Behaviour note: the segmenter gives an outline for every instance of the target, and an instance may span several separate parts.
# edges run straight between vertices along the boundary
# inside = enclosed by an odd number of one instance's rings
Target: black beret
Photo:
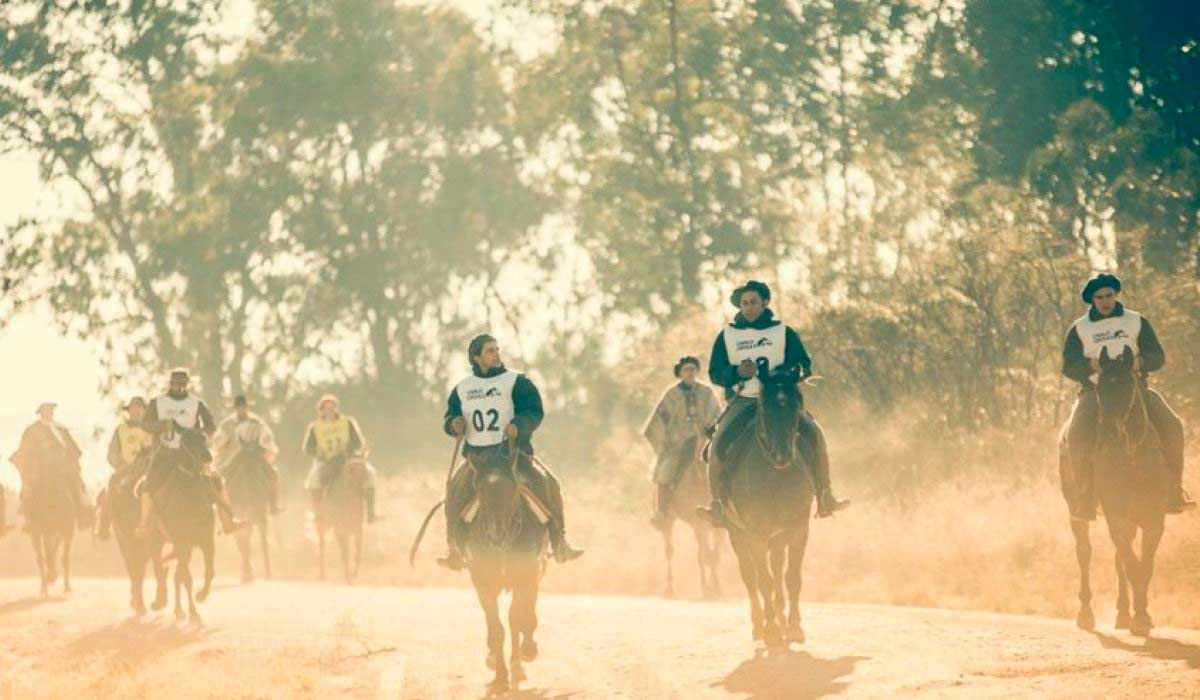
[[[680,358],[674,366],[674,377],[681,377],[682,369],[686,364],[693,364],[698,370],[702,367],[699,359],[693,356],[685,356]]]
[[[495,339],[491,334],[484,333],[476,336],[471,340],[468,346],[468,360],[474,366],[474,357],[478,356],[482,351],[484,346],[489,342],[495,341]]]
[[[1088,280],[1081,292],[1081,298],[1085,304],[1092,304],[1094,293],[1100,289],[1105,288],[1110,288],[1119,293],[1123,287],[1120,279],[1114,275],[1106,273],[1100,273]]]
[[[740,299],[743,293],[747,291],[753,291],[757,293],[764,302],[768,302],[771,297],[770,289],[767,284],[756,280],[751,280],[733,290],[730,300],[731,304],[736,307],[740,307]]]

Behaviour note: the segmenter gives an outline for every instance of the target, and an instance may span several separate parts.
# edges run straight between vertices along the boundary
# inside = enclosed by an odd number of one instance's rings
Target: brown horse
[[[489,688],[493,693],[505,692],[525,679],[524,664],[536,659],[539,651],[534,636],[537,625],[536,605],[547,549],[547,528],[531,509],[518,475],[518,458],[527,459],[517,450],[512,458],[502,454],[477,458],[472,479],[477,501],[466,513],[465,546],[470,576],[485,616],[487,628],[487,666],[496,672]],[[499,596],[506,590],[511,592],[508,618],[511,637],[511,655],[508,665],[505,661],[505,629],[500,617]]]
[[[152,455],[150,471],[163,470],[167,475],[162,486],[153,496],[159,525],[151,534],[150,546],[158,552],[165,540],[172,545],[172,557],[175,561],[175,615],[180,622],[186,618],[196,625],[202,623],[195,603],[207,600],[215,572],[215,517],[212,500],[214,475],[204,468],[212,461],[203,433],[193,430],[180,430],[180,445],[174,448],[161,443]],[[201,551],[204,563],[204,581],[200,591],[193,594],[194,581],[190,569],[191,558],[195,550]],[[187,616],[182,606],[184,592],[188,603]]]
[[[346,582],[352,584],[356,579],[361,561],[363,529],[366,514],[364,498],[364,488],[366,481],[366,464],[363,458],[351,458],[340,469],[326,488],[321,502],[316,524],[318,541],[319,575],[322,581],[326,576],[325,556],[326,548],[326,533],[332,530],[339,547]]]
[[[1074,459],[1083,458],[1072,454],[1073,450],[1087,449],[1093,463],[1095,489],[1115,547],[1119,589],[1117,627],[1126,627],[1139,636],[1149,635],[1153,625],[1148,610],[1148,596],[1156,553],[1164,531],[1169,481],[1160,440],[1146,409],[1143,386],[1132,350],[1128,348],[1114,360],[1103,350],[1100,359],[1100,375],[1096,390],[1099,409],[1096,444],[1092,446],[1068,445],[1064,429],[1060,449],[1060,472],[1063,478],[1063,492],[1068,501],[1075,496]],[[1078,626],[1089,631],[1096,625],[1091,608],[1090,569],[1091,548],[1089,522],[1072,520],[1080,577]],[[1140,555],[1135,551],[1134,540],[1141,531]]]
[[[700,457],[698,436],[680,449],[688,450],[690,444],[692,460],[685,466],[671,495],[671,500],[666,511],[667,517],[661,529],[666,561],[666,578],[665,595],[671,597],[675,596],[673,562],[674,549],[673,534],[675,521],[679,520],[690,526],[696,539],[701,593],[704,598],[715,598],[722,595],[718,575],[720,560],[720,542],[715,528],[696,512],[696,507],[707,503],[709,494],[707,471]]]
[[[249,523],[249,527],[240,528],[235,535],[242,562],[242,582],[247,583],[252,582],[255,576],[252,564],[253,534],[257,530],[262,553],[265,578],[271,578],[271,563],[267,529],[270,507],[268,465],[262,448],[256,443],[241,445],[239,453],[225,471],[231,505],[234,515]]]
[[[764,362],[759,362],[759,376],[762,386],[750,434],[742,437],[747,443],[729,469],[729,535],[749,597],[753,637],[771,646],[804,641],[799,604],[802,581],[802,566],[807,544],[815,490],[811,470],[799,445],[798,428],[804,409],[799,376],[796,372],[768,373]]]
[[[76,484],[75,478],[64,470],[44,469],[29,475],[28,481],[23,488],[28,490],[24,503],[24,516],[27,530],[34,548],[41,581],[41,593],[43,597],[49,596],[49,587],[57,580],[59,560],[61,555],[64,593],[71,593],[70,574],[70,556],[74,530],[78,516],[76,503],[73,494]]]
[[[118,545],[131,585],[131,608],[139,615],[146,611],[143,594],[146,565],[150,564],[155,575],[156,595],[151,607],[156,611],[165,608],[167,603],[166,571],[160,554],[161,542],[152,543],[135,535],[140,518],[140,505],[136,491],[142,469],[131,469],[118,475],[110,481],[108,492],[109,506],[112,516],[113,528]]]

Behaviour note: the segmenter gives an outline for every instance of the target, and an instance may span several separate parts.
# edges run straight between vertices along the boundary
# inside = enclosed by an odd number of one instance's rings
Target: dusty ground
[[[815,603],[806,607],[807,645],[768,655],[751,642],[743,603],[671,601],[651,598],[551,594],[542,599],[539,637],[543,657],[529,667],[530,681],[509,697],[538,699],[633,698],[771,698],[866,697],[973,698],[1013,697],[1200,698],[1200,632],[1160,628],[1148,642],[1106,629],[1093,635],[1081,632],[1065,621],[997,614]],[[303,583],[258,583],[246,586],[219,584],[203,610],[205,626],[179,625],[166,613],[133,619],[126,608],[126,583],[120,579],[77,579],[74,594],[42,600],[32,579],[0,580],[0,698],[293,697],[481,698],[490,675],[483,666],[483,620],[471,592],[467,589],[354,587]]]

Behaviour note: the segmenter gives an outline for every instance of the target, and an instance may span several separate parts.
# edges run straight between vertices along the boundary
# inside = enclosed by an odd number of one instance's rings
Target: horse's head
[[[1099,361],[1100,369],[1097,392],[1100,409],[1099,414],[1103,434],[1109,434],[1116,428],[1124,429],[1129,421],[1135,414],[1134,410],[1137,404],[1139,388],[1135,358],[1131,348],[1126,347],[1121,354],[1114,358],[1109,356],[1106,348],[1102,349]]]
[[[756,436],[761,449],[776,468],[785,468],[794,462],[797,449],[798,430],[804,407],[800,389],[801,377],[799,369],[768,371],[765,361],[759,361],[759,378],[762,386],[758,401],[758,409],[756,419]]]
[[[473,461],[474,471],[474,486],[480,502],[480,515],[485,518],[504,520],[510,517],[518,505],[520,496],[516,472],[515,447],[509,446],[513,452],[505,451]]]

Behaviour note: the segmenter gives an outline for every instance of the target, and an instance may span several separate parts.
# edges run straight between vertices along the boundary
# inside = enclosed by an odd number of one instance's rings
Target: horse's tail
[[[424,519],[420,527],[410,550],[409,558],[410,566],[414,565],[416,555],[422,540],[429,524],[436,512],[446,503],[443,499],[432,507]]]

